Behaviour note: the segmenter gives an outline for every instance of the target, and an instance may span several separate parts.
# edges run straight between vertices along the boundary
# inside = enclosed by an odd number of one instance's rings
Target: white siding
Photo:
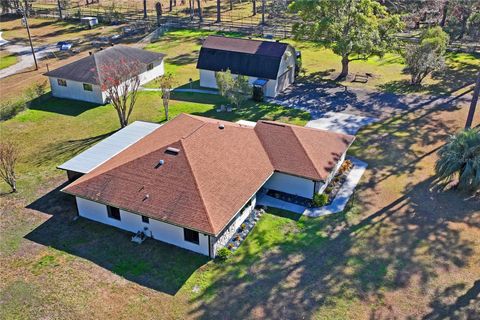
[[[143,223],[140,215],[120,210],[121,221],[107,217],[107,206],[82,198],[76,197],[77,204],[79,215],[88,219],[96,221],[135,233],[138,231],[143,231],[147,226],[145,233],[155,239],[175,245],[204,255],[209,255],[209,249],[208,236],[199,232],[199,245],[184,240],[183,228],[152,219],[149,224]]]
[[[96,85],[93,85],[93,91],[85,91],[83,87],[83,83],[75,81],[70,80],[66,80],[67,84],[66,87],[58,85],[57,78],[53,77],[49,77],[52,94],[54,97],[71,99],[85,101],[94,103],[103,104],[104,100],[101,90],[100,86]]]
[[[238,212],[235,219],[227,226],[223,232],[214,242],[213,246],[213,250],[214,258],[220,248],[225,247],[240,227],[241,225],[246,219],[250,214],[255,207],[256,203],[256,195],[254,195],[249,206],[245,207],[242,212]]]
[[[283,74],[290,68],[292,69],[292,74],[294,78],[295,71],[296,55],[294,48],[290,46],[288,46],[285,52],[282,57],[279,68],[277,76],[277,80]],[[275,86],[275,95],[281,92],[280,89]],[[294,80],[295,79],[292,79],[292,84]]]
[[[85,91],[83,88],[83,83],[71,80],[65,79],[67,83],[67,87],[59,86],[56,78],[50,76],[49,79],[53,97],[55,97],[71,99],[84,101],[101,104],[106,103],[107,97],[105,92],[102,92],[99,85],[93,85],[93,91]],[[143,73],[139,75],[141,85],[151,81],[156,78],[164,74],[164,64],[163,59],[153,63],[154,65],[153,69],[148,71],[145,69]]]
[[[266,182],[264,186],[265,188],[279,191],[308,198],[313,198],[314,186],[314,181],[307,179],[279,172],[275,172],[270,179]]]
[[[151,81],[156,78],[164,74],[164,64],[163,59],[159,61],[155,61],[153,64],[153,69],[148,71],[145,68],[145,71],[139,76],[141,85]]]
[[[204,70],[200,69],[200,86],[202,87],[218,89],[216,81],[215,73],[214,71]],[[276,91],[277,81],[275,80],[268,80],[267,84],[266,85],[265,95],[268,97],[275,97],[276,95]],[[259,78],[256,77],[249,77],[249,83],[252,84]]]

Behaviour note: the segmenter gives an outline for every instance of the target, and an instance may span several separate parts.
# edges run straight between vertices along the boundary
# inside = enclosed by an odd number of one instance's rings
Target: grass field
[[[67,184],[65,174],[55,167],[106,137],[120,127],[112,106],[95,106],[84,103],[45,97],[34,102],[30,109],[0,124],[0,137],[14,139],[21,149],[18,170],[18,194],[9,194],[5,183],[0,186],[0,319],[126,319],[134,317],[149,319],[299,319],[475,319],[480,306],[480,199],[456,191],[440,192],[435,186],[433,167],[437,157],[436,152],[449,136],[463,127],[468,111],[468,99],[457,98],[449,103],[436,104],[435,97],[418,108],[368,126],[358,133],[351,154],[367,162],[369,166],[357,189],[348,210],[332,216],[310,219],[275,210],[268,210],[242,245],[226,263],[208,261],[205,257],[152,240],[138,246],[131,244],[129,233],[83,219],[76,220],[73,199],[58,191]],[[307,113],[274,105],[249,103],[246,107],[231,113],[216,113],[217,106],[225,102],[216,95],[174,93],[170,109],[171,116],[184,112],[230,120],[267,118],[304,125],[311,117]],[[193,68],[197,34],[192,31],[175,31],[150,47],[168,54],[167,67],[182,82],[199,75]],[[331,76],[318,73],[338,66],[330,52],[306,43],[302,51],[307,72],[326,79]],[[164,121],[164,116],[158,92],[142,92],[131,120]],[[384,65],[378,60],[358,63],[365,68],[375,68],[389,80],[366,85],[375,88],[402,78],[392,66],[402,64],[391,55],[392,62]],[[449,57],[460,69],[478,62],[466,54]],[[453,86],[460,85],[469,79],[450,75]],[[476,115],[474,125],[480,125],[480,116]],[[398,88],[381,89],[403,91]]]
[[[5,52],[1,51],[3,52],[0,52],[0,70],[8,67],[16,63],[17,63],[18,59],[16,55]]]
[[[415,318],[438,319],[447,314],[466,319],[480,307],[480,301],[474,296],[479,287],[480,227],[480,201],[454,191],[439,193],[432,185],[432,169],[436,156],[435,152],[448,135],[462,127],[467,111],[463,102],[416,110],[367,127],[358,134],[352,153],[370,164],[348,212],[318,219],[310,219],[272,210],[265,214],[239,250],[225,263],[214,262],[192,253],[154,241],[148,241],[140,247],[131,245],[128,233],[82,219],[74,222],[75,210],[71,198],[58,191],[65,185],[65,175],[54,167],[105,137],[119,127],[112,107],[90,105],[57,99],[37,101],[31,109],[0,125],[3,138],[16,138],[22,150],[18,168],[19,194],[2,194],[0,204],[0,262],[2,266],[0,273],[0,317],[7,319],[30,318],[55,318],[70,319],[150,317],[161,314],[164,319],[272,318],[365,319]],[[304,124],[310,117],[298,111],[265,105],[251,105],[234,113],[217,113],[212,110],[223,101],[217,96],[193,94],[175,94],[170,110],[173,115],[183,112],[219,117],[230,120],[268,118]],[[157,93],[142,93],[131,120],[162,121],[164,118]],[[457,300],[469,302],[457,307]],[[100,298],[110,303],[98,303]],[[8,191],[2,183],[2,192]]]
[[[398,93],[408,93],[447,94],[473,82],[476,74],[480,68],[480,55],[463,53],[449,53],[446,60],[447,68],[426,78],[422,87],[413,87],[409,85],[409,76],[403,72],[404,67],[403,58],[398,54],[390,53],[381,58],[377,57],[370,58],[366,61],[353,61],[350,66],[350,76],[344,81],[339,83],[343,85]],[[193,30],[179,30],[166,33],[161,39],[145,47],[149,50],[166,53],[166,71],[175,74],[180,86],[188,84],[189,78],[196,82],[199,78],[196,62],[201,44],[201,38],[214,33],[209,31]],[[308,42],[287,41],[302,52],[302,58],[303,66],[307,71],[303,80],[316,82],[331,81],[337,76],[341,68],[341,59],[330,50]],[[352,81],[356,73],[367,73],[373,73],[373,77],[365,84]],[[154,86],[153,82],[150,86]]]

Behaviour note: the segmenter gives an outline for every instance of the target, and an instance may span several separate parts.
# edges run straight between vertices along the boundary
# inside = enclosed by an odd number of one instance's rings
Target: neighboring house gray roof
[[[214,71],[226,71],[228,68],[233,74],[237,74],[268,79],[276,79],[282,57],[289,45],[285,43],[269,41],[254,40],[219,36],[209,36],[204,42],[202,46],[197,64],[198,69]]]
[[[160,124],[140,121],[136,121],[121,130],[118,131],[102,141],[59,166],[57,167],[60,169],[83,173],[87,173],[103,163],[152,132],[161,126]]]
[[[52,77],[92,84],[99,84],[99,70],[101,70],[103,65],[118,62],[123,60],[132,61],[138,61],[146,65],[155,61],[163,59],[165,55],[161,53],[153,52],[127,46],[123,45],[117,45],[96,52],[86,57],[46,73],[44,75]]]

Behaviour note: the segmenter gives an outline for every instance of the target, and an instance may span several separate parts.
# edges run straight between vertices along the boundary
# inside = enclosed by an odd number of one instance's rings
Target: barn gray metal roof
[[[233,74],[237,74],[268,79],[276,79],[277,77],[282,56],[289,45],[285,43],[277,42],[246,39],[217,36],[209,36],[204,42],[202,46],[197,64],[198,69],[214,71],[226,71],[228,68]]]
[[[95,52],[88,56],[43,74],[46,76],[93,84],[99,84],[99,70],[101,70],[103,65],[118,63],[123,60],[132,61],[137,61],[143,64],[147,64],[162,59],[165,55],[161,53],[153,52],[127,46],[123,45],[117,45]]]
[[[102,141],[59,166],[57,167],[60,169],[83,173],[87,173],[111,158],[136,142],[149,134],[162,125],[159,124],[140,121],[136,121],[126,127],[118,131]]]

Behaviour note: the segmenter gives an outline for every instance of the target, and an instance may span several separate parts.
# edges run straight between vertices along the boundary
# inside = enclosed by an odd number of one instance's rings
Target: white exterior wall
[[[107,97],[106,93],[101,91],[100,85],[93,85],[93,91],[85,91],[83,88],[83,83],[71,80],[65,79],[67,83],[67,87],[59,86],[57,80],[59,78],[49,77],[52,94],[54,97],[71,99],[84,101],[101,104],[106,103]],[[163,59],[153,63],[154,65],[153,69],[148,71],[145,69],[143,73],[139,75],[141,85],[151,81],[156,78],[164,74],[164,64]]]
[[[149,229],[144,232],[152,238],[178,246],[204,255],[209,255],[209,249],[208,236],[199,232],[199,245],[184,240],[184,235],[183,228],[162,222],[157,220],[151,219],[149,224],[143,223],[140,215],[120,210],[121,221],[108,217],[107,208],[105,205],[81,198],[76,197],[77,204],[79,215],[88,219],[109,225],[135,233],[138,231],[143,231],[146,226]]]
[[[246,207],[241,213],[237,213],[235,219],[224,231],[219,237],[218,239],[214,240],[213,251],[214,258],[219,249],[226,246],[230,240],[234,235],[255,207],[256,203],[256,196],[255,194],[251,200],[250,206]]]
[[[141,85],[151,81],[156,78],[163,75],[164,73],[164,63],[163,58],[162,60],[153,62],[153,69],[152,69],[148,71],[145,69],[145,71],[139,76]]]
[[[290,46],[288,46],[282,57],[280,64],[279,69],[277,76],[277,80],[283,74],[291,67],[293,74],[293,78],[295,74],[296,58],[296,54],[294,49]],[[276,85],[274,89],[275,95],[279,93],[280,93],[279,88],[278,89]],[[294,82],[294,77],[293,80]]]
[[[52,94],[54,97],[71,99],[85,101],[94,103],[103,104],[104,100],[101,90],[100,86],[96,85],[93,85],[93,91],[85,91],[83,88],[83,83],[75,81],[63,79],[67,82],[67,87],[59,86],[56,77],[49,77]]]
[[[217,89],[218,87],[216,81],[215,72],[213,71],[200,69],[200,86],[203,87],[212,88]],[[275,97],[276,95],[276,91],[277,81],[273,80],[269,79],[266,85],[265,95],[268,97]],[[258,78],[256,77],[249,77],[249,83],[252,85]],[[238,76],[234,74],[233,76]]]
[[[269,180],[265,183],[264,188],[275,190],[291,194],[300,196],[311,199],[313,198],[314,188],[314,181],[304,178],[298,177],[291,175],[279,172],[275,172]]]
[[[316,193],[320,193],[319,194],[323,193],[332,180],[342,164],[343,164],[344,161],[346,156],[346,152],[345,152],[340,159],[326,180],[325,183],[318,182],[317,184],[317,188]]]

